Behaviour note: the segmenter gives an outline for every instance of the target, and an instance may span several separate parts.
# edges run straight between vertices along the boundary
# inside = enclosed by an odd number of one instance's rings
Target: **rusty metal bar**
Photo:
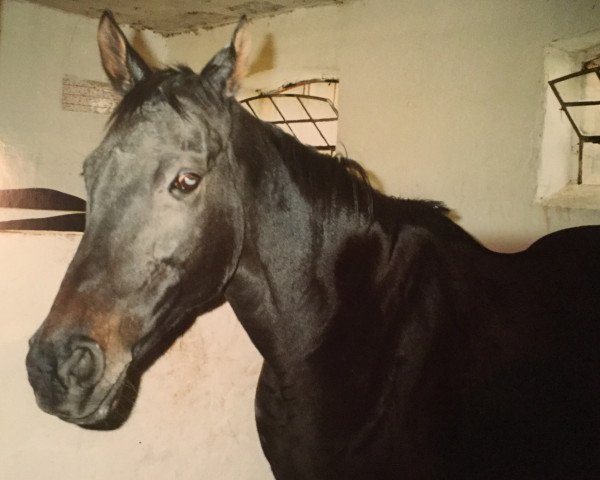
[[[583,143],[584,143],[581,139],[579,142],[578,163],[578,165],[577,184],[580,185],[583,183]]]
[[[329,143],[325,136],[324,136],[322,132],[315,121],[302,101],[302,98],[298,95],[297,100],[300,104],[309,118],[311,123],[312,123],[318,132],[321,137],[324,141],[326,145],[329,145]]]
[[[551,84],[559,83],[567,80],[588,74],[600,72],[600,67],[594,67],[592,68],[583,68],[583,69],[557,78],[549,81],[550,85]]]
[[[268,96],[268,98],[275,108],[281,117],[283,121],[288,127],[293,136],[297,139],[299,139],[298,138],[285,117],[275,102],[273,98],[273,96]]]
[[[250,110],[253,115],[258,118],[258,116],[256,112],[253,108],[249,102],[245,102],[245,103]]]
[[[288,120],[282,121],[284,120],[278,121],[279,120],[274,121],[270,121],[269,123],[274,124],[281,124],[286,123],[290,124],[299,123],[306,123],[310,121],[305,119],[301,119],[299,120]],[[321,119],[317,119],[316,121],[319,122],[331,122],[336,121],[339,119],[337,118],[325,118]]]
[[[566,107],[574,107],[587,106],[591,106],[600,105],[600,101],[575,101],[571,102],[563,102]]]
[[[549,83],[552,90],[556,97],[559,102],[562,111],[564,112],[572,127],[576,133],[580,142],[582,139],[582,135],[577,125],[572,117],[559,92],[555,85],[556,81],[551,81]],[[572,75],[568,77],[572,79]]]

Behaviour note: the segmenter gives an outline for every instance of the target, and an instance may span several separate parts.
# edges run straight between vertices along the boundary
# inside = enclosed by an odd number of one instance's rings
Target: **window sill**
[[[550,207],[595,210],[600,210],[600,185],[568,185],[559,191],[545,198],[538,200],[543,206]]]

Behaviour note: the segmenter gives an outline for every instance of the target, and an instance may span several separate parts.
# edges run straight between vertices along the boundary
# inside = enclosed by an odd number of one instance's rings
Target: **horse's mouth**
[[[122,390],[126,380],[127,372],[127,368],[125,368],[97,405],[93,411],[82,416],[76,416],[60,414],[57,415],[60,419],[70,423],[76,424],[85,427],[93,427],[98,426],[102,429],[103,424],[115,409],[120,399]]]

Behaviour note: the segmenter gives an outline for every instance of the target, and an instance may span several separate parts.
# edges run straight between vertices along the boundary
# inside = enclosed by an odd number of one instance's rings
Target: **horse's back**
[[[600,226],[588,226],[557,231],[542,238],[520,254],[525,278],[531,283],[531,287],[540,297],[550,315],[557,317],[570,332],[580,331],[583,336],[580,340],[588,340],[600,341]]]
[[[526,341],[521,355],[506,369],[499,369],[470,392],[456,430],[461,437],[449,463],[452,478],[548,479],[553,478],[587,479],[600,477],[600,227],[580,227],[560,231],[547,235],[519,254],[502,257],[510,266],[515,284],[504,310],[507,326],[514,319],[525,322]]]

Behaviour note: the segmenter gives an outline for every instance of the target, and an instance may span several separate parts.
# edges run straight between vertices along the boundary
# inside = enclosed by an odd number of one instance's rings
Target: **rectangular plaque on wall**
[[[62,108],[67,111],[88,112],[106,114],[111,113],[121,98],[113,89],[110,83],[90,80],[84,80],[68,75],[64,75],[62,83]]]

